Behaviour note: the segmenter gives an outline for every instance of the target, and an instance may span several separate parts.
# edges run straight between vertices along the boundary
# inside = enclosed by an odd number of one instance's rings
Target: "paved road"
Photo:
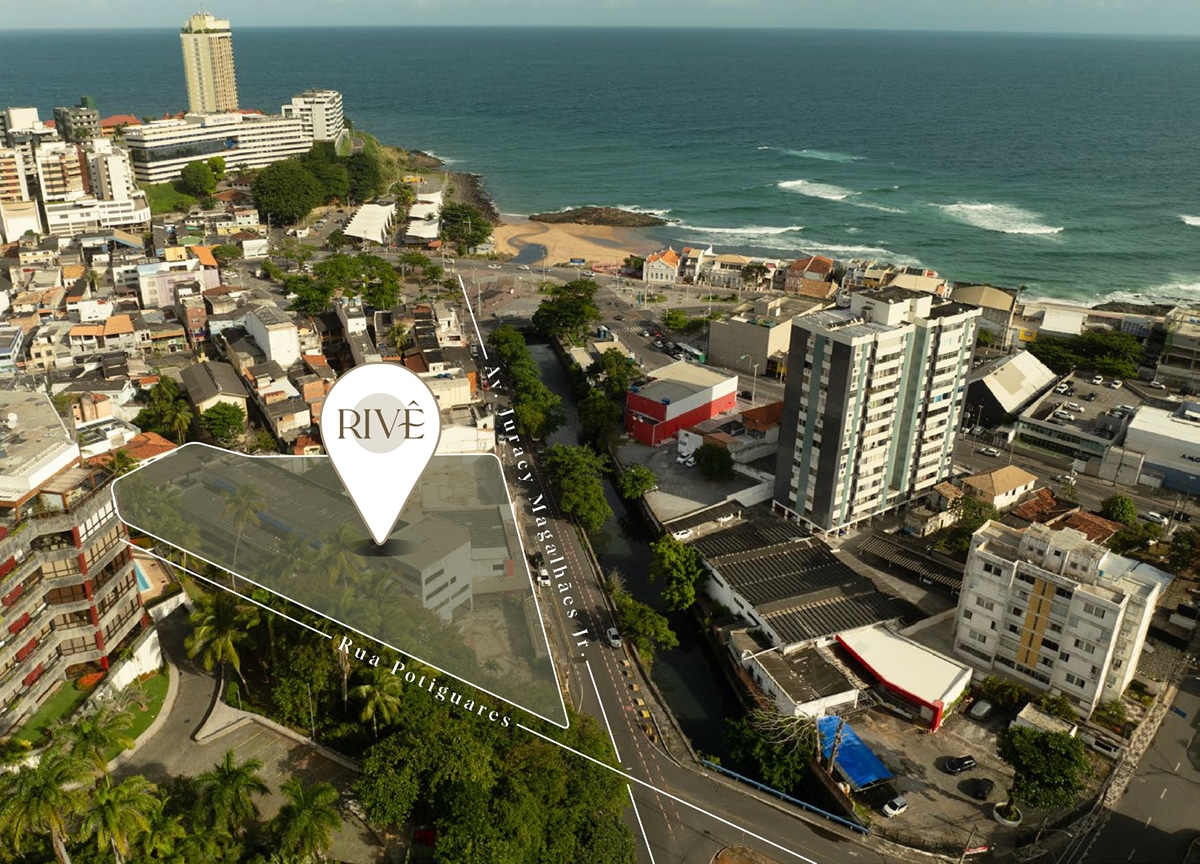
[[[1181,862],[1191,840],[1200,836],[1200,676],[1194,663],[1173,702],[1173,709],[1167,713],[1152,744],[1143,756],[1126,792],[1091,846],[1072,850],[1072,856],[1061,864],[1111,864],[1173,864]]]

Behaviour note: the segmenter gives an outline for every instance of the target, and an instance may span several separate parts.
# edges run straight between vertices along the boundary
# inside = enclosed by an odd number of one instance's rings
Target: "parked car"
[[[497,264],[489,264],[486,269],[493,270],[498,270],[502,269],[501,265]]]
[[[993,704],[986,700],[980,700],[975,702],[967,712],[970,718],[979,721],[986,719],[991,713],[993,709]]]
[[[1162,514],[1155,511],[1148,511],[1140,516],[1143,520],[1165,526],[1169,521],[1167,517]]]
[[[1160,382],[1156,381],[1152,381],[1149,385],[1152,389],[1163,390],[1167,389],[1165,385]]]
[[[618,629],[614,627],[610,627],[606,632],[606,639],[609,645],[614,648],[620,648],[622,645],[622,640],[620,635]]]
[[[1074,485],[1076,481],[1074,475],[1064,474],[1053,476],[1052,481],[1068,485]]]
[[[1055,389],[1055,393],[1064,394],[1069,390],[1069,385],[1064,382],[1059,384]]]
[[[905,812],[908,808],[908,803],[903,795],[897,795],[882,806],[882,811],[886,817],[892,818]]]
[[[1000,450],[994,447],[987,447],[979,450],[978,452],[982,455],[993,457],[998,457],[1002,455]]]
[[[1092,402],[1096,400],[1097,395],[1094,391],[1089,393],[1083,397],[1086,401]]]
[[[1178,522],[1189,523],[1192,521],[1191,515],[1181,511],[1176,511],[1171,516],[1172,519]]]
[[[686,463],[689,458],[691,458],[689,454],[680,454],[675,460],[677,464],[682,464]]]
[[[1114,390],[1121,389],[1123,385],[1123,381],[1115,379],[1107,385]]]
[[[691,537],[693,533],[692,529],[688,528],[686,528],[671,532],[674,539],[682,541]]]
[[[596,275],[594,271],[589,269],[581,271],[581,276],[590,278]]]
[[[624,316],[621,314],[617,314],[613,316],[615,321],[620,321],[624,320]]]
[[[538,584],[544,587],[549,587],[551,583],[551,580],[549,572],[546,568],[541,568],[538,573]]]
[[[980,801],[988,801],[995,787],[995,782],[988,778],[974,778],[967,784],[967,792],[973,798]]]
[[[957,775],[972,770],[977,767],[977,763],[974,757],[968,755],[948,759],[945,765],[945,770],[948,774]]]
[[[524,271],[529,271],[531,266],[522,264],[521,265],[517,265],[517,269]]]
[[[1091,383],[1098,386],[1104,384],[1104,379],[1102,375],[1096,375],[1091,379]]]
[[[1074,402],[1070,402],[1066,406],[1068,410],[1078,413],[1085,413],[1086,411],[1085,407],[1079,404]]]
[[[696,463],[695,456],[689,456],[684,463],[686,467],[694,467]]]
[[[750,399],[752,395],[750,390],[743,390],[739,392],[739,397],[745,399]]]

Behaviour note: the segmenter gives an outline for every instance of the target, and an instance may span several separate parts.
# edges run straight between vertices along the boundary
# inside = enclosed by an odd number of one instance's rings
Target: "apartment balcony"
[[[23,687],[23,679],[40,664],[44,664],[53,656],[57,656],[59,641],[52,631],[43,637],[34,650],[22,660],[19,661],[0,678],[0,702],[4,701],[14,691],[13,687],[14,683],[17,688]]]

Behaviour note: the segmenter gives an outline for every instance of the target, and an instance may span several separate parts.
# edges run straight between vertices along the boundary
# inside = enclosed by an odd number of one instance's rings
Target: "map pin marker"
[[[403,366],[389,363],[376,363],[353,368],[337,380],[324,401],[319,422],[322,443],[336,471],[377,545],[385,544],[423,472],[437,449],[440,433],[440,411],[435,396],[419,376]]]

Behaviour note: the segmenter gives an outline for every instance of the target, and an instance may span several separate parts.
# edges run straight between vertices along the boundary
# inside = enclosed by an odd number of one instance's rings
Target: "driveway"
[[[183,608],[158,624],[163,652],[180,673],[179,695],[167,719],[152,739],[145,740],[116,771],[120,777],[138,773],[161,785],[176,776],[196,776],[217,765],[227,750],[234,749],[238,762],[253,758],[263,762],[262,774],[272,791],[256,799],[263,822],[272,818],[284,803],[278,788],[288,779],[298,779],[303,783],[329,782],[347,796],[355,778],[354,772],[308,746],[255,721],[200,745],[191,738],[204,720],[215,685],[214,678],[186,657],[183,642],[190,628]],[[365,864],[384,861],[384,848],[377,837],[360,821],[343,812],[343,826],[336,836],[331,854],[335,859]]]

